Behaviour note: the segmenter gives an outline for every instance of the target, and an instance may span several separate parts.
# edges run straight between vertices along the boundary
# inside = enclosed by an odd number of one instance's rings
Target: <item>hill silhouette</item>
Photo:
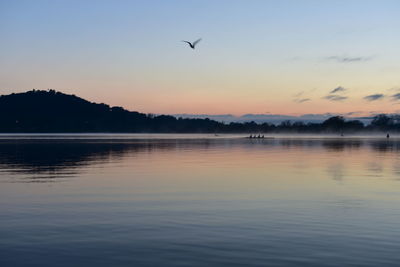
[[[148,115],[137,112],[128,111],[120,107],[111,107],[103,103],[99,104],[90,102],[74,95],[70,95],[52,90],[33,90],[26,92],[0,96],[0,132],[114,132],[193,132],[216,131],[215,127],[220,123],[208,120],[186,119],[179,120],[172,116],[167,116],[163,115],[159,116]]]
[[[227,124],[208,119],[200,119],[178,118],[167,115],[154,115],[125,110],[121,107],[111,107],[106,104],[93,103],[74,95],[70,95],[52,90],[32,90],[26,92],[0,96],[0,132],[5,133],[78,133],[82,132],[135,133],[261,133],[277,132],[306,133],[312,132],[317,133],[333,133],[356,132],[368,130],[381,131],[400,131],[400,118],[396,115],[389,116],[382,114],[376,116],[368,127],[356,120],[346,120],[340,116],[334,116],[321,123],[308,123],[285,121],[277,125],[266,123],[258,124],[254,122],[237,123],[233,122]]]

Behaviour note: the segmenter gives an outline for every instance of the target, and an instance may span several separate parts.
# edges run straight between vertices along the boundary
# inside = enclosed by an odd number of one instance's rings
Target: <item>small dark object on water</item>
[[[264,135],[259,134],[258,137],[255,133],[254,137],[251,133],[250,136],[248,138],[252,139],[256,138],[254,139],[261,139],[265,138]]]
[[[266,137],[263,135],[259,134],[258,137],[255,133],[254,137],[251,133],[249,137],[246,138],[255,139],[263,139]]]
[[[389,133],[387,133],[386,138],[389,138],[390,137]]]

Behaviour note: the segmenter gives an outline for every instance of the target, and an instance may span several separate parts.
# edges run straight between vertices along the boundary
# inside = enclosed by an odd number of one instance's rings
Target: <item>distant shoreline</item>
[[[320,123],[293,121],[287,120],[279,124],[251,122],[240,122],[223,123],[207,118],[179,118],[169,115],[162,115],[146,114],[134,111],[129,111],[119,107],[112,107],[106,104],[93,103],[74,95],[70,95],[51,90],[33,90],[22,93],[17,93],[0,96],[0,133],[10,134],[15,133],[86,133],[91,134],[98,133],[121,134],[142,134],[146,133],[159,134],[242,134],[246,135],[255,134],[351,134],[400,132],[400,116],[380,114],[372,118],[371,124],[366,125],[358,120],[348,120],[341,116],[333,116]]]
[[[371,138],[376,139],[382,138],[387,139],[386,133],[368,133],[370,134],[363,133],[343,135],[335,134],[309,133],[270,133],[264,134],[264,138],[258,137],[249,138],[250,135],[245,133],[222,133],[218,134],[208,133],[0,133],[0,140],[15,139],[92,139],[97,139],[101,138],[110,139],[186,139],[237,139],[260,140],[281,139],[291,138],[298,139],[367,139]],[[400,135],[392,134],[389,138],[399,138]]]

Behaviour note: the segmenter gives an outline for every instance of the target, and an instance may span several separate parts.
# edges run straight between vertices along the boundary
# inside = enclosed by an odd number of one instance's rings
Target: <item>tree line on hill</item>
[[[400,115],[376,115],[368,126],[357,120],[347,120],[341,116],[334,116],[320,123],[309,123],[284,121],[279,124],[250,122],[238,123],[233,122],[228,124],[208,119],[200,119],[178,118],[168,115],[155,115],[129,111],[119,107],[110,107],[109,105],[92,103],[74,95],[69,95],[53,90],[33,90],[26,92],[0,96],[0,133],[66,133],[89,132],[132,133],[286,133],[352,133],[368,131],[400,131]]]

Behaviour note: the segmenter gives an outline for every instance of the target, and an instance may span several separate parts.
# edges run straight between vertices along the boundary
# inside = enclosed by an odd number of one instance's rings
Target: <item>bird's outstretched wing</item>
[[[196,46],[198,42],[199,43],[202,39],[200,37],[199,39],[193,42],[193,46]]]
[[[182,40],[182,42],[184,42],[188,44],[193,50],[194,48],[194,47],[192,43],[188,41]]]

